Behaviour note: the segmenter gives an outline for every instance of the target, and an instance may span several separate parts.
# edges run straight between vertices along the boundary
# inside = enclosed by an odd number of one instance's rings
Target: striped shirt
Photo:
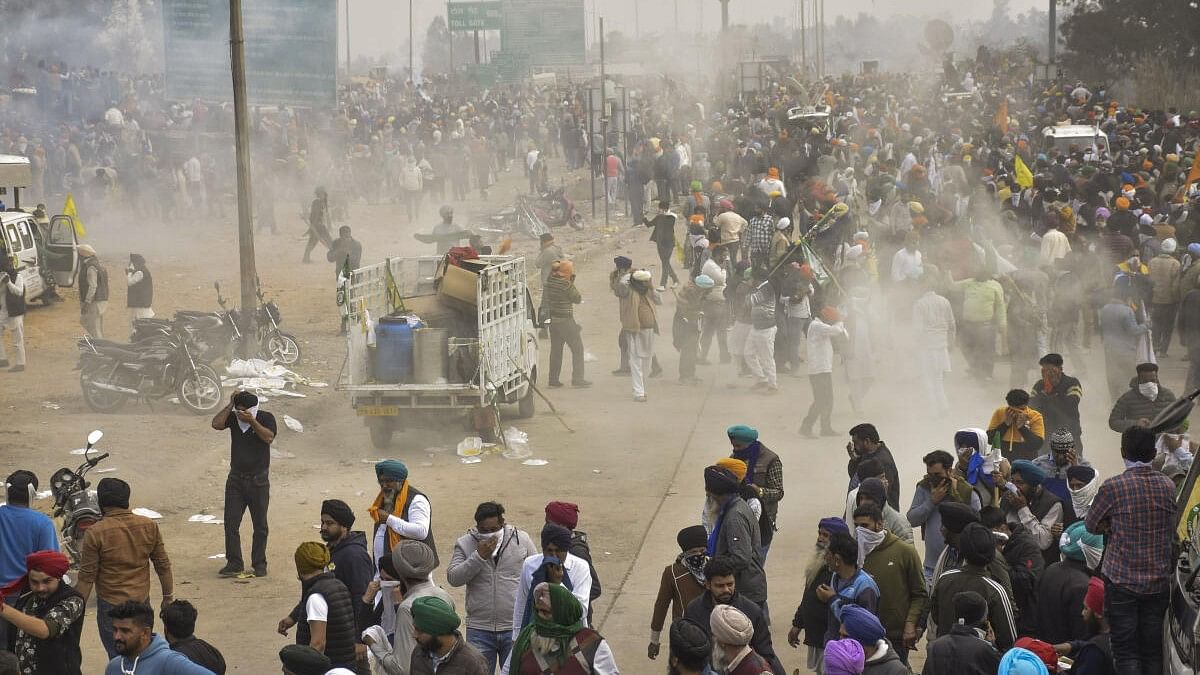
[[[1108,528],[1101,574],[1114,584],[1136,594],[1149,594],[1167,591],[1173,564],[1173,542],[1175,526],[1175,486],[1168,477],[1148,466],[1135,466],[1105,481],[1099,489],[1085,519],[1086,528],[1093,533]]]

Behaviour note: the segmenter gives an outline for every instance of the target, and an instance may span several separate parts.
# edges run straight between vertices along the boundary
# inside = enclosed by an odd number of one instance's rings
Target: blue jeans
[[[483,656],[487,672],[495,672],[497,665],[501,665],[507,660],[512,647],[512,636],[510,631],[493,632],[480,629],[467,628],[466,638],[469,643],[478,649]]]
[[[96,613],[99,636],[103,646],[110,660],[114,658],[118,655],[114,643],[114,631],[112,619],[108,615],[109,610],[115,606],[97,596],[96,601]]]
[[[1140,675],[1161,673],[1163,664],[1162,639],[1165,613],[1169,603],[1170,591],[1151,594],[1136,594],[1110,583],[1105,583],[1104,611],[1111,628],[1111,644],[1117,675]]]

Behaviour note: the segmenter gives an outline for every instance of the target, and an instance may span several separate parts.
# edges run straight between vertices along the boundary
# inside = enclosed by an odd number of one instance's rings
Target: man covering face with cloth
[[[404,539],[424,542],[434,553],[435,565],[439,562],[436,554],[437,550],[431,524],[431,506],[428,497],[408,482],[409,473],[405,464],[397,460],[389,459],[378,462],[374,467],[381,490],[368,510],[375,524],[373,548],[373,559],[377,561],[387,555]]]

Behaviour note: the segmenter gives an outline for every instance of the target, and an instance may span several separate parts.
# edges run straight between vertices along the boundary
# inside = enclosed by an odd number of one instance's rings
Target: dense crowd
[[[670,331],[681,383],[694,386],[716,340],[718,364],[747,379],[751,394],[792,395],[778,375],[808,377],[813,397],[799,434],[833,437],[835,371],[860,419],[888,404],[870,395],[884,339],[911,339],[928,410],[942,418],[953,413],[944,386],[957,348],[972,382],[992,387],[998,359],[1010,363],[1004,404],[963,421],[951,447],[923,455],[924,477],[910,491],[879,428],[863,422],[848,430],[847,492],[817,524],[814,554],[783,588],[769,594],[765,568],[784,494],[784,461],[748,424],[728,428],[729,456],[694,470],[707,495],[695,522],[680,524],[678,557],[663,568],[646,657],[657,660],[667,630],[669,673],[784,674],[769,620],[768,601],[798,605],[786,641],[803,652],[808,669],[825,674],[907,674],[912,651],[925,651],[923,674],[1158,673],[1162,668],[1163,629],[1176,553],[1176,493],[1194,457],[1185,422],[1155,423],[1177,396],[1158,381],[1159,363],[1179,340],[1189,359],[1188,391],[1200,383],[1200,191],[1195,181],[1200,112],[1138,109],[1072,81],[1033,86],[981,62],[947,70],[941,80],[884,74],[778,84],[744,97],[697,98],[669,81],[633,101],[628,126],[609,138],[588,133],[581,86],[456,95],[449,82],[352,84],[327,120],[284,109],[254,111],[257,160],[284,191],[328,184],[332,199],[403,202],[417,220],[424,200],[461,201],[519,161],[534,190],[544,187],[550,158],[605,179],[605,196],[656,244],[660,276],[621,255],[610,276],[623,359],[614,374],[630,376],[634,401],[649,402],[661,367],[655,347],[667,284],[676,290]],[[294,553],[301,600],[277,628],[298,642],[279,653],[285,673],[589,673],[648,672],[638,656],[614,653],[591,620],[601,588],[575,504],[550,501],[537,539],[507,522],[500,503],[484,501],[444,563],[434,536],[432,504],[399,460],[376,464],[379,494],[365,511],[333,498],[321,504],[321,542],[302,542]],[[197,609],[174,598],[170,561],[155,522],[129,512],[130,485],[107,477],[96,486],[104,518],[86,532],[73,584],[49,520],[28,507],[38,478],[23,470],[8,477],[8,504],[0,508],[1,620],[15,663],[0,673],[79,673],[83,609],[93,590],[110,672],[224,673],[220,652],[193,635]],[[94,200],[123,195],[135,209],[157,200],[162,218],[183,202],[219,210],[222,172],[211,153],[161,154],[154,132],[180,131],[193,144],[228,127],[225,107],[158,105],[151,91],[127,91],[101,115],[37,130],[10,119],[1,135],[9,151],[45,159],[36,194],[54,194],[87,182]],[[231,471],[226,490],[226,577],[265,576],[270,452],[276,421],[248,392],[237,392],[211,425],[231,436]],[[564,347],[572,352],[572,385],[586,386],[575,266],[546,234],[536,261],[543,282],[540,312],[551,344],[548,385],[559,387]],[[1124,472],[1103,477],[1084,456],[1083,385],[1112,403],[1107,426],[1119,436]],[[1042,130],[1071,123],[1094,126],[1098,133],[1060,141]],[[238,526],[249,508],[254,530],[250,567],[242,559]],[[162,586],[161,636],[149,600],[152,567]],[[1082,354],[1099,339],[1106,373],[1090,373]],[[466,606],[458,609],[439,582],[466,589]]]

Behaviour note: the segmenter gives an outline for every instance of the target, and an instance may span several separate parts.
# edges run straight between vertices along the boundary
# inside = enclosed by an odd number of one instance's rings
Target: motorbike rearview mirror
[[[87,440],[89,447],[93,446],[99,442],[102,438],[104,434],[101,430],[94,430],[88,435]]]
[[[218,281],[214,281],[213,286],[215,290],[219,293],[220,293],[220,284]]]
[[[1171,403],[1150,422],[1148,428],[1153,434],[1174,429],[1179,426],[1186,420],[1194,405],[1194,399],[1200,395],[1200,390],[1196,390],[1190,394]]]

